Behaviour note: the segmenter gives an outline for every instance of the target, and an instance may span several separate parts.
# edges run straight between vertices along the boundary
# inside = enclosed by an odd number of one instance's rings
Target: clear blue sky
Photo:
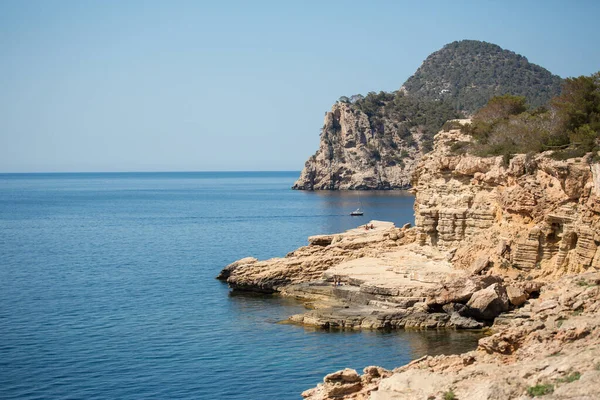
[[[324,114],[341,95],[398,89],[430,53],[450,42],[463,39],[484,40],[513,51],[563,77],[585,75],[600,71],[600,1],[283,1],[88,1],[2,1],[0,10],[0,172],[97,171],[299,170],[318,146],[318,137]]]

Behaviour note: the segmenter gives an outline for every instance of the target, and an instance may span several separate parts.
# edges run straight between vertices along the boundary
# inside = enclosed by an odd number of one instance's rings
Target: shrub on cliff
[[[554,98],[549,108],[544,107],[529,111],[524,97],[505,95],[492,98],[487,104],[473,116],[472,123],[462,128],[464,132],[473,136],[474,142],[468,149],[475,154],[482,156],[493,156],[502,155],[508,158],[517,153],[537,153],[548,150],[554,150],[554,158],[563,159],[582,156],[589,152],[600,149],[598,141],[600,137],[600,72],[588,77],[569,78],[565,81],[561,95]]]
[[[569,143],[575,145],[588,151],[592,151],[597,145],[597,140],[600,135],[600,71],[590,76],[581,76],[577,78],[570,78],[566,80],[560,95],[553,99],[552,106],[556,113],[557,123],[557,128],[566,133],[569,138]]]
[[[539,385],[532,386],[527,388],[527,392],[529,396],[535,397],[544,396],[548,394],[552,394],[554,391],[554,386],[551,384],[537,384]]]
[[[432,142],[433,137],[447,120],[461,117],[448,102],[424,100],[407,96],[401,90],[392,93],[382,92],[369,92],[364,98],[358,98],[352,105],[367,115],[372,131],[381,135],[386,135],[384,120],[390,122],[395,128],[396,134],[410,146],[414,145],[410,129],[417,128],[423,133],[423,141],[425,145]]]

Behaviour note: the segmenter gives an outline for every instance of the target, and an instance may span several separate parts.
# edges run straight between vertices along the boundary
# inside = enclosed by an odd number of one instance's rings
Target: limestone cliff
[[[421,155],[420,140],[421,136],[417,130],[407,130],[403,124],[394,123],[393,119],[385,119],[380,123],[384,125],[378,130],[372,127],[367,114],[350,104],[340,102],[335,104],[330,111],[326,113],[320,139],[320,148],[306,163],[301,175],[294,185],[292,189],[307,190],[370,189],[405,189],[410,187],[410,178],[413,169]]]
[[[434,150],[425,156],[416,168],[413,182],[415,194],[415,215],[420,244],[428,244],[447,249],[456,249],[453,261],[457,267],[490,268],[500,275],[522,270],[533,276],[582,271],[590,267],[600,267],[600,252],[597,247],[600,242],[600,202],[598,180],[599,165],[591,162],[592,156],[561,161],[551,160],[549,152],[533,156],[517,155],[507,163],[501,156],[484,158],[453,152],[455,145],[472,139],[457,130],[436,134]]]

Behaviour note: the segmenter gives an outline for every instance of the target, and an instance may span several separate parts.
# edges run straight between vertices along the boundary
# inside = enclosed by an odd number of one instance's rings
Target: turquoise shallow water
[[[392,368],[424,355],[464,351],[474,346],[478,335],[467,333],[427,332],[322,332],[276,322],[302,310],[301,304],[275,297],[231,294],[225,285],[213,279],[223,266],[247,255],[262,258],[281,256],[305,243],[308,235],[343,231],[373,219],[390,220],[399,225],[412,221],[413,196],[397,192],[346,193],[311,193],[288,190],[299,173],[295,172],[257,173],[131,173],[109,174],[0,174],[0,399],[300,399],[300,392],[315,385],[329,372],[346,367],[361,369],[371,364]],[[351,217],[347,214],[361,203],[365,217]]]

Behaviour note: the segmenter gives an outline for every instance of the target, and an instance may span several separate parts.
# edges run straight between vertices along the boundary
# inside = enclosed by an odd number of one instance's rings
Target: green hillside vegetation
[[[474,142],[470,144],[458,141],[452,148],[457,152],[468,151],[481,156],[503,155],[507,161],[512,155],[521,153],[537,153],[553,149],[552,157],[559,159],[581,157],[590,152],[597,152],[600,148],[600,72],[592,75],[566,79],[560,95],[553,98],[548,107],[531,108],[523,96],[506,95],[494,97],[472,117],[472,123],[461,128],[464,132],[473,136]]]
[[[383,92],[371,92],[364,96],[354,96],[352,106],[366,114],[369,120],[372,132],[384,138],[396,134],[409,145],[413,145],[411,129],[419,129],[423,135],[422,142],[425,151],[430,150],[434,136],[441,128],[446,120],[461,117],[448,102],[422,100],[406,96],[401,90],[391,93]],[[350,102],[348,98],[342,97],[339,101]]]
[[[419,69],[404,84],[405,90],[412,96],[431,101],[441,100],[450,104],[457,110],[470,114],[485,105],[489,99],[497,95],[510,94],[524,97],[533,108],[544,105],[554,96],[560,94],[561,79],[540,66],[530,63],[527,58],[490,43],[472,40],[464,40],[451,43],[427,57]]]
[[[560,93],[561,79],[543,68],[531,63],[524,57],[489,43],[471,40],[450,43],[430,55],[412,77],[407,80],[402,89],[394,92],[370,92],[366,95],[342,96],[338,101],[349,104],[353,109],[367,114],[372,134],[381,138],[381,147],[372,151],[372,160],[389,165],[402,163],[403,155],[396,151],[400,142],[425,152],[431,151],[434,136],[442,127],[446,121],[472,114],[495,96],[501,95],[500,100],[493,100],[487,108],[479,112],[473,127],[475,134],[481,131],[480,152],[501,154],[515,152],[517,147],[529,139],[536,141],[540,135],[524,133],[519,145],[511,147],[500,136],[515,136],[514,131],[522,128],[546,131],[550,116],[541,107],[548,104],[549,100]],[[527,143],[527,148],[540,148],[540,143]],[[487,137],[492,128],[496,129],[498,137]],[[557,140],[557,145],[565,145],[564,140]],[[549,139],[542,142],[548,145],[553,142]],[[500,121],[511,121],[503,125]],[[500,134],[501,125],[505,132]],[[420,143],[416,143],[417,136]]]
[[[529,63],[526,58],[493,44],[472,40],[465,40],[448,44],[428,57],[414,75],[407,80],[402,89],[394,92],[371,92],[366,95],[342,96],[339,100],[365,113],[368,117],[372,133],[381,137],[384,145],[394,146],[393,136],[397,135],[410,146],[416,146],[412,135],[416,131],[421,133],[421,149],[426,152],[431,150],[434,136],[447,120],[463,117],[481,108],[492,98],[497,95],[521,96],[523,100],[521,106],[525,108],[525,102],[535,108],[546,105],[551,98],[560,93],[561,78],[534,64]],[[504,116],[521,114],[526,109],[504,111]]]

